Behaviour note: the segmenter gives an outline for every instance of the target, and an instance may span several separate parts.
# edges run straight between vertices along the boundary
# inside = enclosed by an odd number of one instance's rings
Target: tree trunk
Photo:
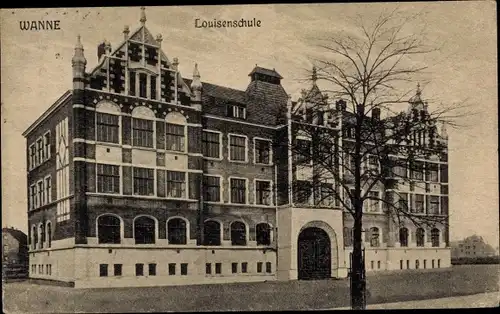
[[[352,279],[351,290],[351,308],[355,310],[360,309],[365,309],[366,304],[365,299],[366,282],[365,277],[365,266],[363,253],[362,249],[362,216],[356,208],[356,213],[354,223],[354,235],[351,272]]]

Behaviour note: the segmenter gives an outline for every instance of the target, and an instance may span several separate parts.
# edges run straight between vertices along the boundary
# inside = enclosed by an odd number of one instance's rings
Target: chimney
[[[102,41],[104,42],[101,42],[98,46],[97,50],[98,62],[101,60],[101,56],[105,54],[106,52],[106,41]]]
[[[380,120],[380,116],[381,112],[380,108],[373,108],[372,111],[372,119],[376,120]]]

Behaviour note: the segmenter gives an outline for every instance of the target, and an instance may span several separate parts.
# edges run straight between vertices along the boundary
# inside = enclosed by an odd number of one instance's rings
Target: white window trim
[[[43,182],[44,182],[43,185],[44,191],[43,191],[45,202],[45,204],[50,204],[52,201],[52,180],[51,175],[48,175],[44,177]],[[47,187],[46,183],[48,178],[50,182],[50,190],[47,191]]]
[[[379,237],[379,246],[371,246],[371,232],[370,233],[370,238],[367,242],[367,247],[376,248],[382,248],[383,244],[383,232],[381,227],[376,225],[372,225],[368,227],[367,230],[371,231],[371,230],[372,228],[376,228],[378,229]],[[409,232],[410,234],[410,229]]]
[[[274,241],[274,235],[275,229],[272,224],[267,221],[257,221],[259,222],[255,223],[255,240],[257,244],[257,228],[256,230],[257,225],[265,223],[265,224],[269,225],[270,229],[270,245],[272,245]],[[260,244],[258,246],[267,246],[269,245],[264,245]]]
[[[223,222],[221,220],[214,218],[209,218],[205,220],[204,219],[204,224],[209,221],[213,221],[218,223],[220,227],[220,245],[222,246],[224,240],[223,236],[224,228]],[[168,233],[168,230],[167,231]]]
[[[246,109],[246,107],[232,104],[231,106],[230,104],[232,111],[232,116],[233,118],[242,119],[246,119],[247,114]],[[235,113],[237,113],[239,108],[243,109],[243,117],[240,117],[240,116]]]
[[[96,163],[95,164],[95,193],[105,195],[123,195],[123,167],[120,165],[106,163],[102,163],[98,162]],[[98,190],[98,172],[97,167],[98,165],[113,166],[117,166],[119,169],[119,191],[118,193],[100,192]],[[133,171],[132,173],[132,191],[133,189]],[[156,174],[156,170],[155,168],[155,172]]]
[[[274,194],[273,181],[271,180],[263,179],[259,179],[255,178],[253,181],[253,188],[254,186],[253,192],[254,200],[253,204],[257,206],[267,206],[271,207],[274,206]],[[257,201],[257,181],[264,182],[269,182],[270,184],[270,204],[258,204]]]
[[[223,139],[222,132],[213,130],[205,129],[203,129],[202,132],[215,133],[217,133],[219,136],[219,158],[218,158],[203,156],[204,159],[208,160],[212,160],[221,161],[223,158]],[[228,141],[228,145],[229,147],[229,143]],[[228,158],[229,160],[229,156],[228,154]],[[203,143],[202,144],[203,146]]]
[[[169,239],[168,234],[168,224],[170,220],[175,219],[179,219],[183,220],[186,224],[186,245],[190,243],[190,224],[188,219],[184,217],[180,216],[172,216],[167,219],[165,227],[166,227],[166,240],[169,245],[170,245],[169,241],[167,240]],[[171,244],[174,245],[180,245],[178,244]]]
[[[253,140],[253,163],[257,165],[264,165],[271,166],[274,164],[273,161],[273,142],[271,139],[258,137],[254,137]],[[266,163],[257,163],[256,160],[256,140],[265,141],[266,141],[270,143],[269,150],[269,163],[265,164]]]
[[[45,150],[47,146],[46,139],[46,135],[48,134],[50,139],[51,135],[51,131],[49,130],[45,132],[43,136],[43,142],[45,154],[45,160],[49,160],[51,157],[51,147],[49,142],[48,145],[48,149],[46,152]]]
[[[204,200],[204,202],[208,203],[212,203],[217,204],[224,203],[223,194],[224,196],[223,181],[223,176],[215,174],[203,174],[203,177],[218,177],[219,179],[220,189],[219,187],[220,193],[219,202],[213,201],[208,201]],[[203,196],[204,198],[204,195]]]
[[[241,134],[232,133],[228,133],[227,140],[228,138],[227,145],[228,155],[228,159],[230,162],[239,163],[248,163],[248,136]],[[244,137],[245,139],[245,159],[244,161],[236,160],[232,160],[231,157],[231,147],[230,140],[231,136],[240,137]]]
[[[50,231],[52,231],[52,224],[50,220],[45,223],[45,242],[43,242],[48,244],[49,241],[49,237],[51,237],[51,234],[49,234],[49,227],[48,229],[49,224],[51,226],[51,230]],[[50,241],[51,243],[53,242],[51,241]]]
[[[95,231],[97,243],[100,244],[98,241],[99,237],[99,233],[98,235],[99,230],[98,225],[98,221],[101,216],[105,216],[108,215],[113,216],[119,219],[120,221],[120,243],[114,243],[114,245],[119,245],[123,243],[124,237],[124,222],[121,216],[111,213],[104,213],[96,217],[96,222],[95,220],[96,228],[96,233]],[[102,244],[108,245],[112,244],[110,243],[104,243]]]
[[[244,246],[248,246],[249,244],[249,225],[242,219],[238,219],[231,221],[231,223],[229,225],[229,237],[232,244],[232,230],[231,228],[233,223],[238,222],[240,222],[244,224],[245,226],[245,235],[246,245]]]
[[[44,181],[45,180],[41,179],[36,182],[36,204],[37,204],[36,208],[38,208],[44,206],[45,204],[44,200],[42,199],[44,196]],[[41,194],[40,193],[39,188],[41,182],[42,188]],[[41,196],[41,198],[39,197]]]
[[[96,117],[94,118],[95,122],[94,126],[95,130],[95,136],[94,136],[96,145],[97,144],[114,145],[122,145],[122,114],[121,109],[116,103],[109,101],[102,101],[104,102],[97,103],[95,110],[96,115],[97,117],[97,113],[101,113],[110,114],[118,116],[118,143],[102,142],[97,140],[97,119]],[[114,111],[109,109],[105,107],[100,107],[98,106],[102,103],[108,103],[114,106],[117,110]],[[132,142],[132,131],[130,135]],[[132,124],[131,127],[132,129]]]
[[[229,189],[228,198],[228,202],[229,204],[240,205],[246,205],[251,204],[249,200],[249,179],[247,178],[241,177],[229,176],[228,179],[228,185]],[[246,188],[245,195],[245,203],[233,203],[232,201],[232,197],[231,192],[232,194],[231,180],[234,179],[238,179],[245,180],[245,190]]]
[[[143,166],[139,166],[135,165],[137,166],[132,166],[132,196],[143,197],[156,197],[157,195],[157,173],[156,168],[147,167]],[[153,170],[153,195],[149,195],[135,194],[134,173],[134,168],[138,168],[149,169]],[[165,186],[166,184],[166,173],[165,175]],[[110,194],[113,195],[117,195],[115,194]],[[166,190],[166,185],[165,188]]]
[[[29,163],[29,170],[31,170],[35,168],[36,167],[35,163],[36,157],[36,147],[35,143],[31,143],[33,144],[29,145],[28,153]],[[32,146],[34,149],[34,154],[32,155],[31,156]]]
[[[132,111],[131,118],[131,123],[130,144],[133,149],[152,150],[156,150],[157,146],[157,141],[156,124],[157,120],[156,115],[152,109],[147,106],[145,106],[141,105],[141,106],[134,107],[134,109],[142,107],[144,107],[151,111],[152,115],[153,114],[152,118],[151,116],[142,115],[139,113],[134,114],[134,110]],[[153,121],[153,127],[152,125],[153,133],[153,146],[151,147],[136,146],[134,145],[133,128],[134,130],[133,123],[133,119],[139,119],[144,120]],[[121,119],[119,119],[119,124],[121,130],[121,125],[120,123]],[[185,142],[186,146],[187,146],[187,141]],[[186,133],[186,127],[185,129],[185,135]],[[137,83],[139,81],[136,81],[136,85]],[[121,137],[120,139],[120,144],[121,142]],[[165,131],[166,133],[166,128]]]
[[[153,220],[155,224],[155,243],[153,244],[158,244],[159,234],[159,224],[158,219],[153,216],[145,214],[142,214],[135,216],[132,223],[132,231],[134,242],[134,246],[135,244],[135,221],[136,219],[141,217],[145,217],[149,218]],[[147,244],[140,244],[141,246],[144,245],[149,245]]]
[[[30,201],[29,209],[32,210],[36,208],[37,208],[36,205],[36,183],[32,183],[29,188]]]
[[[177,200],[185,200],[189,199],[189,177],[188,172],[181,170],[176,170],[168,169],[166,170],[165,171],[165,197],[166,199]],[[184,196],[179,198],[180,197],[172,197],[168,196],[168,172],[180,172],[184,173]],[[157,195],[156,190],[156,182],[157,178],[156,177],[156,169],[155,171],[155,196]]]

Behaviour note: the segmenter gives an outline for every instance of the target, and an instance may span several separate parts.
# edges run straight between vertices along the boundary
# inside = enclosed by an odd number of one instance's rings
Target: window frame
[[[155,119],[151,118],[132,116],[131,123],[131,144],[132,148],[147,149],[156,149],[156,141],[155,139],[156,135]],[[144,145],[144,139],[139,136],[135,136],[135,131],[148,132],[143,134],[151,134],[151,145]],[[142,127],[140,128],[136,127],[134,123],[136,120],[141,120],[141,123],[150,122],[152,126],[150,130]],[[135,143],[139,138],[141,143]],[[149,138],[146,138],[145,142],[148,142]]]
[[[119,114],[101,111],[100,112],[98,108],[95,113],[95,139],[97,143],[121,144],[121,115]],[[99,127],[100,125],[111,128],[115,129],[116,127],[117,138],[115,142],[112,138],[112,140],[109,140],[109,138],[104,139],[103,140],[102,135],[99,131],[100,129]],[[116,117],[117,121],[117,125],[113,124],[99,122],[99,115]]]
[[[165,178],[165,182],[166,196],[167,198],[176,199],[187,199],[189,194],[188,187],[188,173],[183,171],[167,170],[166,169]],[[172,191],[176,191],[177,194],[178,189],[170,190],[171,184],[177,187],[177,183],[181,185],[181,195],[180,197],[176,195],[172,197]],[[169,178],[169,174],[173,175],[174,174],[179,175],[177,174],[182,174],[184,179],[183,181],[171,180]]]
[[[231,243],[232,246],[248,246],[249,242],[249,230],[248,226],[244,221],[240,220],[235,220],[230,223],[229,227]],[[233,236],[233,225],[236,223],[241,223],[244,227],[244,237],[245,235],[244,242],[243,242],[241,238],[236,240]],[[240,241],[242,242],[237,242]]]
[[[156,173],[155,168],[139,167],[132,167],[132,189],[133,195],[142,196],[156,196]],[[145,180],[147,180],[146,188],[148,193],[149,191],[149,183],[153,184],[152,185],[152,193],[141,194],[136,191],[136,179]],[[135,171],[136,169],[147,170],[148,176],[147,178],[143,177],[140,177],[136,176]],[[153,174],[152,178],[149,177],[149,174],[151,170]],[[137,184],[140,186],[144,186],[144,184]]]
[[[121,217],[117,215],[109,213],[105,213],[100,215],[96,218],[96,235],[98,244],[120,244],[123,242],[124,234],[124,223]],[[104,216],[109,216],[118,219],[119,224],[118,226],[119,236],[118,241],[113,241],[117,239],[113,239],[112,238],[113,242],[101,242],[100,239],[101,234],[99,228],[99,219],[102,217],[106,217]]]
[[[249,203],[249,182],[248,178],[238,177],[234,177],[230,176],[228,179],[229,191],[229,204],[244,205],[250,204]],[[244,180],[245,182],[245,193],[244,195],[245,199],[243,203],[239,203],[233,202],[233,193],[232,195],[233,186],[232,182],[233,178],[235,180]]]
[[[203,158],[209,160],[215,160],[219,161],[223,159],[223,139],[222,132],[213,130],[206,129],[202,129],[202,140]],[[205,153],[205,148],[206,143],[210,143],[212,144],[215,142],[208,142],[204,140],[204,133],[209,133],[218,134],[218,153],[219,157],[215,157],[207,156]],[[229,154],[228,157],[229,159]]]
[[[135,217],[134,217],[132,226],[133,228],[133,234],[134,244],[137,245],[141,245],[156,244],[158,239],[158,230],[159,228],[157,219],[152,216],[146,215],[139,215]],[[141,234],[142,238],[138,238],[142,240],[142,241],[138,242],[137,232],[136,227],[137,220],[142,218],[143,220],[144,218],[149,220],[152,221],[152,230],[153,236],[151,238],[151,235],[144,232]],[[147,231],[149,230],[145,229],[148,227],[145,223],[139,226]],[[147,229],[151,229],[150,225],[149,228]],[[146,240],[149,238],[149,241]]]
[[[190,225],[188,220],[183,217],[179,216],[173,216],[169,218],[168,218],[166,222],[166,238],[168,242],[169,245],[185,245],[189,244],[190,236],[189,231]],[[179,238],[175,241],[171,241],[172,234],[173,235],[177,235],[180,233],[171,232],[169,225],[173,220],[179,220],[183,222],[184,224],[183,233],[181,238]],[[175,230],[181,230],[181,228],[175,228]],[[176,241],[179,240],[181,241]]]
[[[204,202],[211,203],[223,203],[223,178],[221,175],[217,175],[207,174],[208,175],[203,174],[203,183],[205,188],[203,198],[204,198]],[[206,178],[209,177],[218,178],[219,182],[219,183],[218,187],[219,191],[218,201],[207,200],[207,198],[208,188],[207,190],[208,184],[207,185],[206,182],[205,178]],[[214,185],[210,185],[209,187],[215,187]]]
[[[44,133],[43,137],[44,151],[45,161],[50,159],[51,157],[51,131],[49,130]],[[47,134],[48,136],[48,142],[47,139]]]
[[[169,122],[165,122],[165,150],[169,152],[185,153],[187,150],[187,126],[184,124],[180,124]],[[179,149],[171,149],[169,146],[169,138],[171,137],[180,138],[180,144],[181,148]],[[182,128],[182,135],[170,132],[170,133],[167,131],[169,126],[180,129]]]
[[[271,139],[258,137],[254,137],[253,140],[253,160],[254,164],[259,165],[263,165],[272,166],[273,164],[273,142]],[[257,159],[257,142],[259,141],[264,142],[268,142],[269,144],[268,159],[268,163],[258,162]]]
[[[254,179],[254,205],[263,206],[274,206],[274,199],[273,182],[272,180],[258,179]],[[269,188],[268,192],[269,192],[268,200],[269,200],[267,204],[263,202],[264,203],[259,203],[258,192],[258,182],[265,182],[269,183]]]
[[[96,191],[97,193],[106,194],[122,194],[122,167],[118,165],[100,163],[96,163]],[[118,189],[119,190],[110,192],[111,191],[100,191],[100,181],[100,177],[105,177],[102,179],[108,179],[110,178],[114,180],[118,179],[118,181],[117,186],[114,187]],[[103,172],[105,167],[110,167],[114,169],[118,168],[118,175],[112,174],[105,174],[99,173],[99,167],[102,166]],[[115,182],[113,182],[113,185],[115,185]]]
[[[228,140],[227,144],[228,154],[228,161],[236,163],[248,163],[248,136],[242,134],[228,133]],[[244,151],[244,160],[233,159],[232,157],[231,150],[232,147],[231,142],[231,137],[235,137],[244,138],[245,142]],[[238,146],[236,147],[240,147],[242,146]]]

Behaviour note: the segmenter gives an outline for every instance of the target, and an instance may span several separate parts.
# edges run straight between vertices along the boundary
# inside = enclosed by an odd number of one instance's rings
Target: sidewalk
[[[367,309],[425,309],[448,308],[468,308],[491,307],[498,307],[500,302],[500,292],[496,292],[484,293],[480,294],[445,298],[426,300],[411,301],[380,304],[371,304],[367,305]],[[343,307],[341,308],[334,308],[334,310],[349,310],[351,307]]]

